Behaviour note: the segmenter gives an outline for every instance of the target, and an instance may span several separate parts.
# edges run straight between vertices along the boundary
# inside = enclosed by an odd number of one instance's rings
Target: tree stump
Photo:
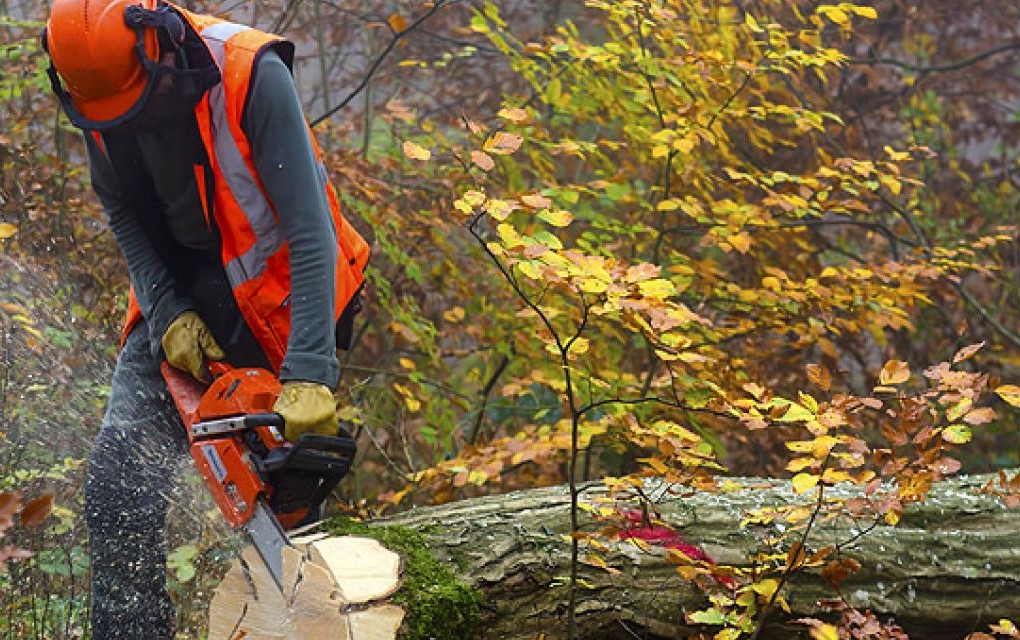
[[[400,584],[401,561],[399,555],[386,549],[375,539],[350,536],[333,538],[322,535],[293,541],[294,549],[284,549],[282,594],[253,547],[246,548],[216,591],[210,607],[209,640],[394,640],[404,617],[403,608],[386,602]]]
[[[433,559],[481,597],[481,601],[427,593],[435,579],[404,583],[392,597],[375,590],[359,605],[343,599],[345,577],[330,572],[314,552],[304,551],[304,577],[290,603],[263,587],[264,600],[252,604],[250,586],[235,566],[212,602],[211,640],[238,639],[231,633],[246,608],[251,619],[244,640],[363,638],[356,631],[341,636],[342,617],[377,606],[394,613],[378,629],[401,627],[397,638],[420,640],[429,638],[523,640],[566,638],[569,564],[569,495],[564,487],[555,487],[468,500],[415,510],[360,526],[358,536],[412,530]],[[1000,500],[977,491],[989,478],[975,475],[938,483],[925,504],[908,507],[897,527],[878,527],[843,550],[863,565],[841,585],[851,604],[874,611],[881,619],[893,618],[917,640],[961,640],[970,632],[1020,612],[1020,511],[1005,509]],[[587,563],[579,568],[585,587],[579,589],[577,603],[578,639],[685,638],[711,629],[691,629],[684,614],[705,607],[705,596],[689,582],[681,579],[661,548],[644,551],[623,540],[604,558],[620,572],[614,575]],[[741,565],[777,529],[770,527],[740,527],[741,516],[752,508],[784,505],[795,499],[785,482],[765,479],[741,479],[744,489],[726,493],[664,498],[657,506],[662,519],[718,562]],[[817,600],[834,595],[817,573],[797,575],[784,593],[793,611],[789,618],[825,615]],[[831,522],[819,527],[809,542],[811,550],[854,538],[853,522]],[[800,625],[785,625],[778,615],[761,638],[807,638]],[[273,585],[268,576],[257,578],[259,564],[256,557],[247,562],[254,583]],[[584,487],[584,500],[606,495],[605,488],[597,484]],[[392,600],[402,598],[404,619],[401,623]],[[312,543],[331,550],[336,537]],[[335,522],[327,524],[333,537],[344,528]],[[317,629],[310,619],[330,621]],[[581,528],[597,526],[586,516]],[[373,639],[393,636],[365,635]]]

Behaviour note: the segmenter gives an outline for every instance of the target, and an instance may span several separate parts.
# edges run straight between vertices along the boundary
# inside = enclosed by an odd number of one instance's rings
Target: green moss
[[[327,522],[326,530],[333,535],[356,535],[375,539],[402,556],[405,562],[401,588],[392,599],[405,608],[404,637],[409,640],[464,640],[474,637],[478,623],[482,597],[480,592],[459,581],[449,568],[438,561],[430,552],[421,533],[406,527],[375,527],[347,518],[335,518]]]

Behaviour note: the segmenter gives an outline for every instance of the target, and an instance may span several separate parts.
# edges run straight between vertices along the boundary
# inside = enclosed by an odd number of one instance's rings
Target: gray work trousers
[[[182,466],[190,460],[184,428],[159,370],[159,361],[150,350],[147,327],[141,322],[130,334],[116,362],[107,410],[90,457],[85,486],[85,513],[91,545],[92,595],[91,617],[93,640],[170,640],[174,633],[174,609],[166,588],[166,514]]]

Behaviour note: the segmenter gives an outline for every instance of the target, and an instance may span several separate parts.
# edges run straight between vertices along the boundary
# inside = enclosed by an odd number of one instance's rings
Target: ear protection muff
[[[156,29],[161,50],[173,50],[180,56],[184,56],[183,44],[185,40],[186,30],[182,18],[172,9],[165,4],[155,9],[146,9],[141,5],[130,5],[124,8],[125,23],[133,29],[140,32],[147,28],[152,28]],[[184,62],[186,68],[186,60],[181,60]]]

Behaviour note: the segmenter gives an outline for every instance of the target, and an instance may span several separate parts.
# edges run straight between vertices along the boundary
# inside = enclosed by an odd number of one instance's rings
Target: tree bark
[[[999,499],[977,493],[988,477],[963,477],[938,484],[925,504],[908,507],[898,527],[881,526],[843,547],[843,552],[859,561],[862,568],[842,583],[842,592],[854,606],[874,611],[882,620],[893,618],[917,640],[959,640],[1001,618],[1016,617],[1020,609],[1020,550],[1016,533],[1020,526],[1020,511],[1007,509]],[[433,555],[484,596],[478,638],[508,640],[566,638],[569,564],[569,494],[565,488],[556,487],[474,499],[419,509],[370,523],[374,529],[399,525],[420,531]],[[579,639],[686,638],[712,629],[695,629],[686,624],[684,615],[707,605],[701,591],[681,577],[659,549],[643,550],[625,540],[603,557],[620,572],[614,575],[591,564],[582,565],[577,611]],[[788,504],[796,499],[781,480],[743,479],[746,488],[726,493],[668,496],[655,505],[663,520],[720,564],[746,565],[748,556],[764,549],[764,541],[780,532],[773,525],[740,527],[742,516],[751,509]],[[786,622],[807,615],[826,616],[816,602],[836,595],[815,571],[794,576],[784,592],[793,614],[774,614],[762,638],[805,638],[804,627]],[[831,521],[817,526],[807,543],[808,551],[854,539],[858,532],[852,522]],[[585,485],[583,496],[587,502],[607,494],[602,484]],[[590,531],[598,526],[586,514],[583,528]]]

